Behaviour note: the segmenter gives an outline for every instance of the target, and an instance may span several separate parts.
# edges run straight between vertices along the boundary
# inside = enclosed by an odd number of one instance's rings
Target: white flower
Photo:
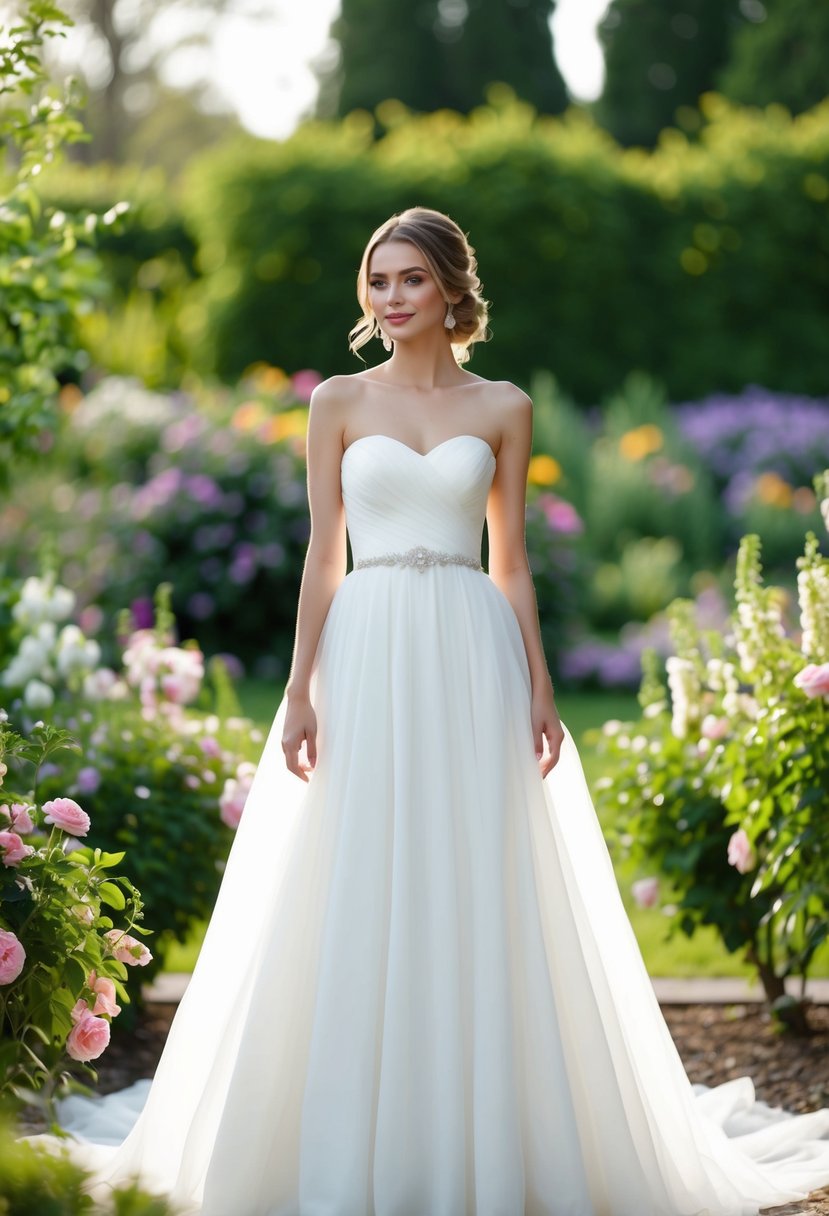
[[[59,585],[55,586],[53,576],[42,579],[33,576],[26,579],[22,585],[19,599],[12,609],[12,616],[16,622],[25,626],[35,625],[45,621],[54,621],[65,620],[73,611],[75,604],[75,596],[70,590]]]
[[[111,698],[111,691],[117,680],[116,674],[111,668],[101,667],[91,671],[85,676],[83,684],[83,695],[87,700],[98,701]]]
[[[46,708],[52,705],[54,701],[54,692],[50,686],[36,679],[32,679],[26,684],[23,694],[24,704],[31,709],[37,709]]]
[[[71,624],[64,626],[58,639],[56,661],[59,672],[64,678],[74,672],[90,671],[95,668],[100,660],[101,654],[98,643],[86,638],[78,626]]]

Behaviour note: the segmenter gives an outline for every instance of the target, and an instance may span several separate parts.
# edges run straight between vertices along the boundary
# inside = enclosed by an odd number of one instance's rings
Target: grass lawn
[[[650,974],[654,976],[750,976],[753,972],[738,957],[727,953],[713,930],[699,930],[692,940],[678,933],[669,943],[666,938],[670,921],[657,909],[639,909],[630,896],[631,883],[643,874],[628,863],[616,864],[616,873],[624,901]],[[578,745],[588,779],[592,784],[602,773],[601,763],[596,753],[583,742],[583,733],[611,718],[626,719],[637,716],[638,705],[634,695],[598,692],[594,693],[562,693],[556,698],[560,714]],[[238,689],[243,709],[266,732],[270,726],[282,694],[282,687],[268,682],[247,680]],[[204,933],[204,924],[196,928],[187,944],[175,943],[169,953],[166,966],[169,971],[192,971]],[[821,965],[814,968],[814,974],[829,975],[829,947],[822,952]],[[663,901],[670,902],[670,891],[665,889]]]

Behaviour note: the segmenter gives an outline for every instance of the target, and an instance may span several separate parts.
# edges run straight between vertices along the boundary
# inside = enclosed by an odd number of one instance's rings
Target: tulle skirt
[[[154,1079],[101,1099],[68,1098],[60,1110],[76,1159],[95,1169],[95,1194],[136,1173],[146,1186],[205,1216],[755,1216],[760,1207],[798,1200],[829,1181],[829,1111],[796,1117],[758,1103],[748,1077],[710,1090],[691,1087],[665,1023],[625,912],[573,738],[567,730],[559,762],[542,780],[532,740],[529,671],[518,621],[508,600],[483,571],[452,565],[421,574],[383,565],[350,573],[337,589],[322,631],[310,687],[318,725],[318,760],[309,784],[288,772],[280,744],[287,702],[279,703],[229,859],[197,966],[176,1015]]]

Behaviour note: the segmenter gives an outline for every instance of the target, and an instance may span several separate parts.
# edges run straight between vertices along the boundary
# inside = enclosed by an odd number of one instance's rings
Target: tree
[[[318,65],[320,91],[316,109],[317,117],[341,116],[357,108],[372,110],[383,100],[395,98],[419,113],[446,107],[465,113],[486,101],[486,86],[496,81],[508,83],[518,95],[544,113],[560,113],[568,103],[566,88],[554,58],[550,24],[556,0],[414,0],[409,5],[381,4],[374,0],[343,0],[341,12],[332,24],[331,37],[340,46],[337,63]]]
[[[58,159],[64,145],[84,139],[84,130],[72,112],[75,95],[71,82],[63,89],[51,84],[44,63],[44,47],[50,39],[63,35],[69,23],[65,13],[47,0],[32,0],[11,29],[0,28],[0,90],[5,103],[0,111],[0,143],[6,147],[8,172],[0,201],[0,483],[6,485],[11,467],[22,458],[31,458],[43,451],[57,422],[57,374],[81,363],[76,319],[101,289],[101,271],[88,246],[99,220],[93,215],[72,215],[43,205],[36,186],[41,170]],[[119,202],[101,221],[109,225],[127,205]]]
[[[84,77],[88,98],[83,115],[90,138],[76,158],[93,163],[103,160],[124,164],[131,155],[130,142],[137,126],[163,101],[169,115],[171,97],[180,92],[183,98],[182,109],[190,115],[194,108],[206,111],[206,120],[200,129],[210,143],[234,121],[231,108],[217,95],[206,68],[203,79],[183,90],[172,90],[161,83],[167,66],[181,51],[202,52],[213,33],[215,20],[228,10],[255,18],[266,16],[263,0],[160,0],[63,0],[77,30],[74,54],[75,69]],[[166,23],[162,37],[161,25],[174,13],[179,34],[171,39]],[[206,145],[199,142],[190,151]]]
[[[794,114],[812,107],[829,94],[829,77],[826,66],[826,57],[829,46],[829,6],[810,0],[764,0],[763,4],[756,3],[756,20],[746,24],[736,35],[730,61],[720,74],[719,89],[732,99],[747,104],[765,105],[776,102],[782,103]]]
[[[623,144],[653,146],[661,129],[676,124],[677,110],[683,106],[696,106],[700,94],[715,88],[719,72],[728,61],[733,34],[747,21],[742,9],[747,8],[746,0],[739,6],[736,0],[614,0],[598,27],[599,38],[604,52],[606,76],[603,93],[596,107],[598,120]]]

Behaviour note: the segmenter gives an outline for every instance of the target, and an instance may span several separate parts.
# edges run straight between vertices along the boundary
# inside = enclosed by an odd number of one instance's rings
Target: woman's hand
[[[564,736],[564,730],[555,704],[553,690],[551,681],[545,681],[541,687],[533,690],[531,706],[531,717],[536,757],[539,761],[542,778],[546,777],[558,761]],[[548,755],[543,755],[543,737],[547,739]]]
[[[309,697],[303,696],[292,696],[288,701],[281,743],[288,769],[304,781],[309,781],[317,759],[316,745],[317,725],[316,716]],[[303,742],[306,742],[307,765],[300,761],[300,753]]]

